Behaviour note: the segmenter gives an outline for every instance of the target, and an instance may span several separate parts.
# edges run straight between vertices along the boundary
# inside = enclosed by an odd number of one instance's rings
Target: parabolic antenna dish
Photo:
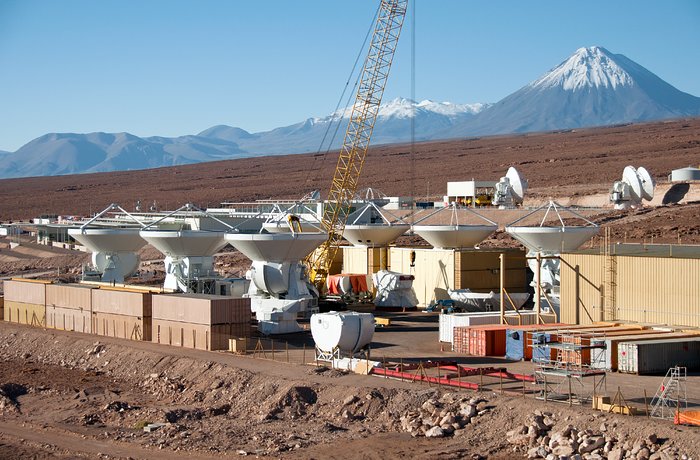
[[[516,204],[522,203],[524,199],[524,194],[528,187],[528,183],[521,177],[519,173],[515,167],[509,167],[505,177],[508,178],[510,183],[513,199]]]
[[[574,226],[560,227],[526,226],[521,227],[515,226],[506,226],[505,231],[519,241],[531,251],[536,252],[558,253],[572,251],[578,248],[589,239],[598,233],[600,227],[594,226]]]
[[[224,238],[224,232],[205,231],[197,230],[140,230],[141,237],[160,251],[167,256],[176,257],[207,257],[215,254],[227,244]]]
[[[498,229],[497,225],[413,225],[413,231],[419,235],[435,248],[441,249],[452,248],[466,248],[475,246],[485,239],[492,233]]]
[[[257,233],[253,234],[229,233],[225,234],[225,240],[250,259],[254,261],[280,262],[294,262],[302,260],[324,242],[329,237],[325,232],[305,233]]]
[[[647,200],[652,200],[654,195],[654,190],[655,184],[653,179],[647,169],[643,167],[636,168],[636,172],[641,183],[642,193],[642,197]]]
[[[622,181],[628,183],[632,200],[637,201],[641,201],[643,197],[643,190],[641,181],[636,169],[632,166],[626,166],[623,171]]]
[[[261,227],[266,231],[270,233],[287,233],[291,232],[289,224],[286,220],[276,220],[268,222],[264,222]],[[298,221],[302,232],[309,232],[313,233],[319,230],[318,226],[306,221]]]
[[[382,246],[391,242],[410,229],[410,224],[359,224],[357,225],[346,225],[343,233],[343,237],[355,246],[367,247],[368,246]]]
[[[101,252],[106,253],[129,252],[136,252],[146,245],[146,241],[139,235],[140,228],[73,228],[68,230],[68,234],[91,251],[94,253]]]

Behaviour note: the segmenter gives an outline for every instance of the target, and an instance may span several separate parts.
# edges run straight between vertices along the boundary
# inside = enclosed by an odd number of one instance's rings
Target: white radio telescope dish
[[[654,195],[654,190],[655,184],[653,179],[647,169],[643,167],[640,167],[636,170],[639,181],[640,179],[642,190],[642,197],[647,200],[652,200]]]
[[[528,187],[528,182],[521,177],[519,173],[515,167],[509,167],[505,177],[506,177],[510,180],[511,191],[515,204],[519,204],[523,202],[525,193]]]
[[[640,202],[643,197],[643,193],[642,184],[636,170],[633,166],[626,166],[623,171],[622,181],[628,184],[632,200],[636,202]]]

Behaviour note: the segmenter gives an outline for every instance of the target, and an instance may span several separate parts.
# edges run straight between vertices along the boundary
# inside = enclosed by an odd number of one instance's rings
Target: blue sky
[[[324,116],[333,110],[375,10],[377,1],[286,0],[248,1],[109,0],[0,0],[0,150],[13,150],[46,132],[130,132],[138,136],[194,134],[219,123],[237,126],[253,132],[291,124],[312,116]],[[495,102],[551,69],[581,46],[599,45],[629,57],[683,91],[700,96],[700,1],[574,1],[416,0],[416,98],[460,103]],[[410,18],[405,25],[384,99],[410,95]]]

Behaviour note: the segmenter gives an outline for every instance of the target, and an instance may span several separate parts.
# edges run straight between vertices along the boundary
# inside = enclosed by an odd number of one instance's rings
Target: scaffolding
[[[570,405],[587,403],[607,391],[605,364],[598,361],[605,359],[605,353],[592,353],[606,348],[605,334],[592,332],[564,330],[535,330],[530,335],[530,344],[532,348],[532,360],[534,367],[535,384],[538,388],[536,397],[545,401],[553,401],[566,402]]]
[[[664,379],[651,403],[651,416],[656,418],[667,419],[674,419],[677,413],[687,409],[687,394],[686,389],[687,371],[686,367],[675,366],[669,369]]]

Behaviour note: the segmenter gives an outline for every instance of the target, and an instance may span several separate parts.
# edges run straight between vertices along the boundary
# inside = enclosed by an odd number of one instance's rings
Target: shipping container
[[[505,356],[505,337],[506,331],[509,326],[505,325],[490,325],[488,326],[477,326],[469,328],[469,349],[468,353],[473,356]]]
[[[665,374],[669,368],[676,366],[686,367],[690,371],[700,370],[700,338],[687,338],[683,339],[643,341],[619,342],[618,347],[618,371],[642,375],[647,374]]]
[[[101,288],[92,290],[92,312],[137,317],[152,317],[151,310],[152,294],[149,292],[145,292],[134,290]]]
[[[469,354],[469,326],[458,326],[453,329],[453,344],[452,350],[457,353],[465,354]]]
[[[495,325],[500,324],[500,313],[494,312],[472,312],[465,313],[440,314],[439,321],[439,341],[449,343],[453,343],[453,329],[456,327],[486,325]],[[523,310],[520,314],[510,311],[506,312],[505,316],[507,324],[513,327],[523,325],[536,324],[538,319],[536,313],[530,310]],[[542,314],[542,319],[549,323],[553,323],[555,318],[551,315],[546,315]]]
[[[5,300],[3,309],[4,321],[11,322],[39,327],[45,327],[46,323],[46,308],[44,304],[35,304],[11,301],[12,300]]]
[[[210,325],[187,323],[157,319],[153,319],[152,326],[152,341],[156,343],[204,350],[229,350],[229,339],[251,337],[251,324],[228,324]]]
[[[594,343],[604,342],[605,349],[593,349],[591,359],[592,360],[591,367],[604,369],[612,371],[617,370],[618,364],[618,347],[621,342],[635,341],[662,340],[697,337],[699,333],[692,334],[679,332],[679,333],[656,330],[658,331],[640,331],[634,335],[629,335],[617,336],[595,340]],[[641,334],[648,332],[654,332],[656,333]]]
[[[249,324],[252,318],[250,299],[219,296],[203,294],[164,294],[152,296],[152,315],[153,319],[208,325],[221,324]]]
[[[46,306],[46,327],[48,328],[85,333],[92,333],[92,316],[90,311],[81,309]]]
[[[151,341],[151,317],[143,317],[123,315],[98,312],[92,312],[92,333],[99,335],[139,341]]]
[[[46,303],[47,307],[51,306],[56,307],[78,309],[90,312],[92,311],[92,291],[94,287],[75,284],[51,284],[46,286]]]
[[[4,296],[6,301],[20,302],[25,304],[46,305],[46,286],[51,283],[50,281],[36,280],[25,280],[13,278],[15,279],[3,281]]]

